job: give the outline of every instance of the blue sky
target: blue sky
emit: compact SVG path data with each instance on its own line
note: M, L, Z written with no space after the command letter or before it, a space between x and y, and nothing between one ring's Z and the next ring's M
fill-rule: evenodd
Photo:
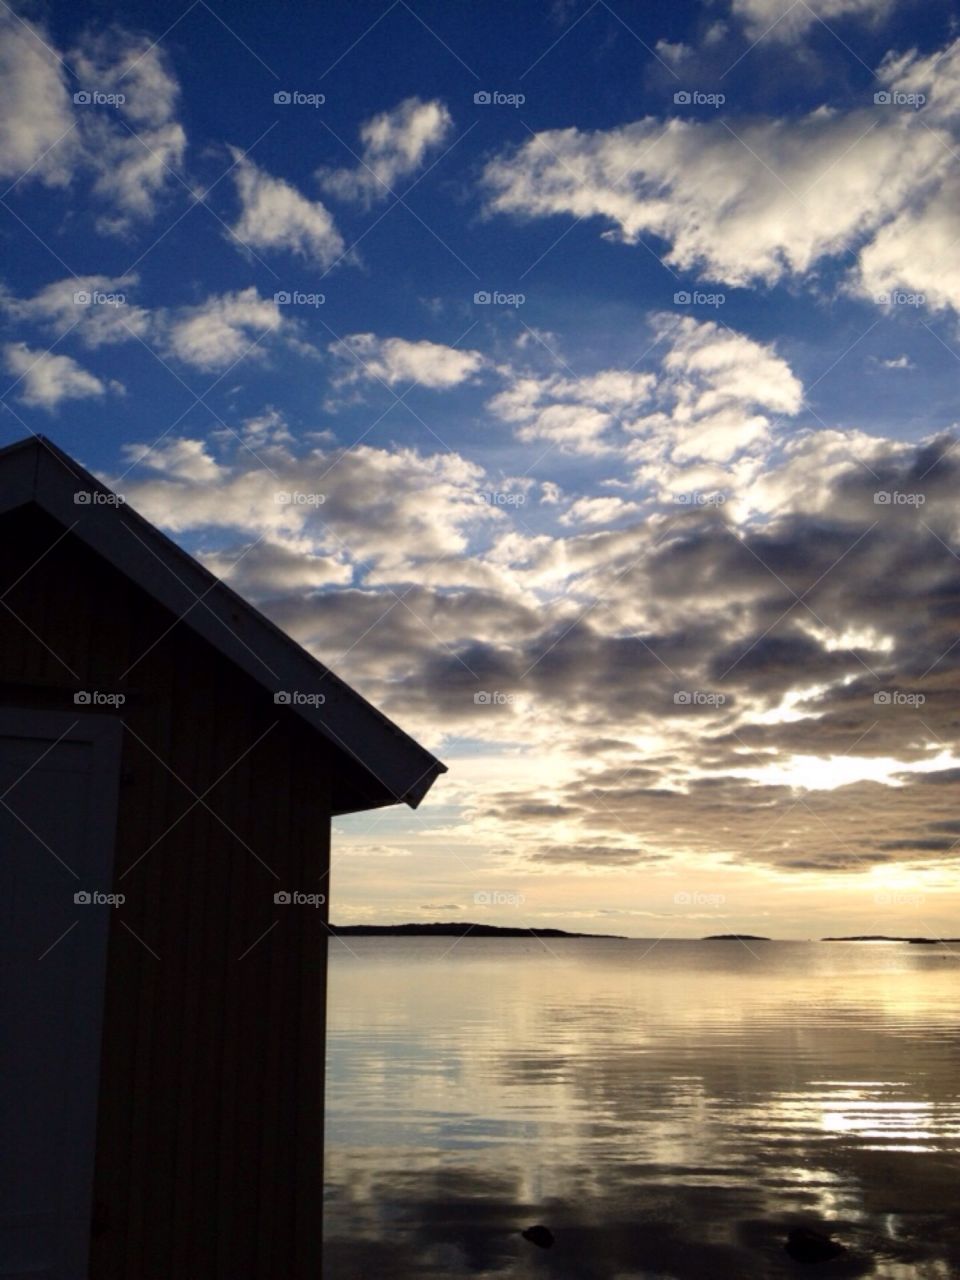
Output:
M725 0L669 6L369 4L304 8L195 4L18 5L1 13L2 440L42 431L83 461L452 765L420 812L354 819L338 833L335 917L346 919L473 918L654 935L740 929L801 935L848 925L889 932L946 929L956 902L954 603L958 596L953 434L958 412L960 46L950 5L909 0Z

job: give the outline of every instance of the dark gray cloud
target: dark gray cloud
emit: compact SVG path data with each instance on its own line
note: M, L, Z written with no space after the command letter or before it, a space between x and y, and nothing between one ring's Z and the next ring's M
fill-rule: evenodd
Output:
M463 512L478 475L469 464L413 459L405 473L373 451L352 463L341 488L323 507L340 541L305 559L298 543L251 554L245 583L269 614L387 712L455 761L459 744L477 741L494 753L510 746L494 789L450 779L458 801L483 827L485 841L533 864L642 865L672 854L709 856L733 868L759 864L791 871L845 872L902 861L918 866L955 859L952 822L960 745L960 451L947 436L914 447L874 441L867 459L833 457L819 476L808 455L818 441L801 441L807 487L798 492L787 447L780 471L772 462L764 481L778 501L751 519L734 506L665 513L655 505L648 516L616 531L533 539L488 517L473 525ZM557 777L549 784L531 766L540 750L557 758ZM350 542L362 506L363 537L357 547ZM463 539L463 551L448 550L451 530ZM382 472L376 502L364 489ZM332 581L347 568L354 574L353 586ZM446 538L448 549L438 566L434 550ZM311 453L310 468L329 462Z

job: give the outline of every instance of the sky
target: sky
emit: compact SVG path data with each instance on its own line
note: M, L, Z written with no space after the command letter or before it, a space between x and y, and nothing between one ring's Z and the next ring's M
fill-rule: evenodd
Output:
M0 444L42 432L76 457L449 765L421 807L362 814L335 822L331 917L342 923L447 919L665 938L734 931L803 938L835 932L960 935L960 512L957 505L960 330L960 23L943 0L708 0L666 6L573 0L537 5L387 1L319 6L192 2L28 4L0 5Z

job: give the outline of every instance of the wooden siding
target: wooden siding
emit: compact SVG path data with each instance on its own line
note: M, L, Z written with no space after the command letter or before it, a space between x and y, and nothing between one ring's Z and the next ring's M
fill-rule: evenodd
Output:
M330 810L348 783L338 759L307 725L119 574L32 507L0 518L0 704L110 712L103 705L74 706L74 692L123 693L125 733L114 890L127 896L111 920L101 1078L91 1275L96 1280L166 1280L180 1276L209 1280L289 1280L320 1275L327 910L274 903L277 890L327 894Z

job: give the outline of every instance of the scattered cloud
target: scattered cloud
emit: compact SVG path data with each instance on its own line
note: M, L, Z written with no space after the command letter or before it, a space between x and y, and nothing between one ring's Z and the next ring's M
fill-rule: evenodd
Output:
M477 845L505 849L516 868L555 864L597 870L694 858L728 868L763 865L779 875L852 874L897 862L917 866L952 843L950 786L960 766L960 661L954 646L960 570L949 548L960 534L954 494L960 476L950 436L912 446L848 433L808 432L767 457L764 472L742 476L746 491L722 508L663 511L648 503L627 526L533 535L504 512L474 501L496 482L462 457L369 449L270 452L280 484L325 494L322 507L277 505L276 480L242 453L216 460L208 447L179 440L147 457L153 475L127 477L123 489L135 506L175 531L216 529L237 549L262 536L265 557L244 556L229 580L362 690L436 748L465 737L486 744L491 772L463 757L449 786ZM876 493L922 494L923 503L877 502ZM230 576L230 549L210 562ZM381 590L404 582L403 605Z
M565 369L563 373L541 374L531 370L513 370L506 387L492 398L487 407L501 420L515 425L518 439L524 442L546 440L567 452L604 453L612 447L612 432L627 425L651 399L656 383L655 374L630 370L607 369L583 377ZM556 364L558 359L551 354L551 363Z
M175 359L203 371L220 371L244 358L263 360L266 354L265 339L275 333L293 331L293 322L284 319L275 299L261 297L255 287L209 296L201 303L150 310L135 303L133 296L140 282L135 274L115 278L98 275L70 277L49 284L31 298L20 299L6 292L0 298L0 309L21 324L28 324L59 338L72 336L86 347L93 349L139 340L166 358ZM270 424L265 418L260 427L266 432Z
M335 375L335 386L344 386L360 382L379 381L390 386L410 382L431 389L446 390L475 378L485 365L485 358L476 350L463 350L424 340L414 341L398 338L381 338L371 333L357 333L329 345L330 352L349 367Z
M233 175L241 205L241 215L232 228L233 234L242 245L257 249L286 250L326 269L344 254L345 245L331 214L320 201L310 201L288 182L270 175L245 158L238 148L230 148L234 162Z
M222 371L242 359L263 359L266 354L261 342L266 334L276 332L283 322L277 304L273 299L261 298L254 285L242 290L208 297L204 302L176 310L163 320L163 341L167 354L202 371Z
M64 184L69 181L77 153L79 140L64 68L51 47L49 35L43 26L19 17L6 5L0 15L0 177L17 179L27 176L50 185Z
M690 58L693 52L692 48L684 42L672 42L662 39L655 44L655 49L660 58L675 67L679 66Z
M62 401L104 396L109 386L82 367L71 357L29 348L24 342L7 343L4 349L4 361L6 369L17 378L15 385L20 400L27 406L53 411ZM109 390L123 391L119 383L110 383Z
M0 18L0 174L20 181L65 186L84 174L91 179L93 195L98 205L97 228L104 233L126 233L136 221L152 218L163 195L180 185L187 136L176 118L180 88L159 44L117 28L82 35L76 47L62 55L44 25L19 17L5 6ZM77 79L68 82L67 64L75 71Z
M836 20L859 18L878 24L885 19L893 7L895 0L798 0L733 0L732 13L746 24L747 34L754 39L765 37L778 41L791 41L807 33L810 28Z
M131 296L139 282L136 273L122 277L111 277L103 275L70 276L47 285L30 298L21 300L7 294L0 298L2 309L16 320L37 326L57 336L70 329L85 346L93 348L129 341L133 337L146 337L152 325L150 312L132 302Z
M122 97L118 105L98 105L96 99L78 105L83 133L85 157L94 174L94 192L107 207L97 223L103 232L126 232L134 221L152 218L160 200L168 191L186 187L181 175L187 137L176 117L180 88L159 43L116 29L87 38L70 54L84 94Z
M622 518L635 515L641 511L640 505L614 496L600 496L598 497L584 497L576 500L559 519L560 523L566 526L583 525L608 525Z
M797 413L803 401L802 386L784 359L770 347L718 323L661 313L651 317L656 349L663 351L658 372L610 369L578 378L567 372L543 374L523 369L511 370L506 387L490 400L488 408L503 421L514 424L519 441L547 440L564 452L601 455L616 451L639 463L649 479L656 458L668 457L684 467L697 459L723 463L748 448L760 446L767 439L772 414L790 417Z
M423 166L428 155L446 140L452 129L452 119L445 105L438 100L425 101L411 96L392 110L380 113L363 124L359 130L362 147L356 166L321 172L318 176L324 189L341 199L357 201L367 205L392 196L395 182L411 175Z
M594 132L574 128L544 131L490 161L483 174L489 212L532 218L555 216L602 219L612 229L605 234L632 245L650 234L668 243L665 261L677 271L698 272L733 286L754 286L809 274L823 261L862 246L861 261L868 292L888 283L926 233L933 237L917 271L902 274L926 280L943 249L956 194L947 176L953 164L950 140L911 111L878 107L873 104L846 112L821 107L798 119L725 116L705 121L653 118ZM943 292L955 296L952 282Z

